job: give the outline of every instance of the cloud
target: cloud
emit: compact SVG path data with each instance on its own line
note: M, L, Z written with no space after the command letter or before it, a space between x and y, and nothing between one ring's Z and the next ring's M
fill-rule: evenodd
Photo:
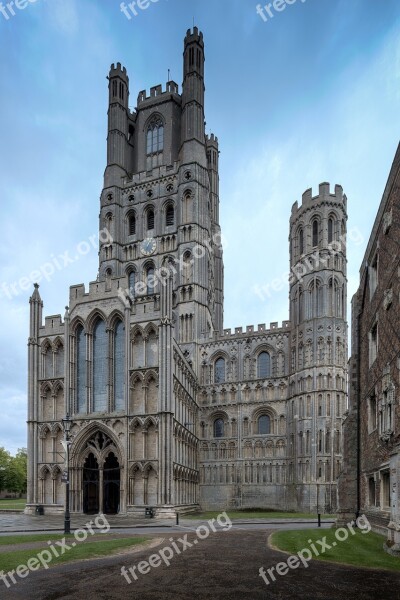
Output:
M79 14L77 4L75 0L51 0L46 3L47 17L50 26L58 32L65 35L75 37L79 31ZM82 10L82 3L79 9Z
M0 435L1 445L14 455L19 448L27 446L26 422L27 418L27 396L17 389L7 387L0 390L0 406L2 415L0 421Z

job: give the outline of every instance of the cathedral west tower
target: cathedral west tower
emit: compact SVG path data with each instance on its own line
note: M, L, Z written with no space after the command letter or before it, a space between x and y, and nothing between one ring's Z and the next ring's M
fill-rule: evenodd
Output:
M331 246L345 235L346 202L339 185L331 195L328 184L323 184L316 199L307 191L300 208L294 207L291 219L291 266L299 265L319 250L322 259L290 285L291 321L236 328L234 332L223 328L224 280L219 207L219 142L215 134L205 135L205 56L203 35L195 26L184 38L182 91L174 80L138 93L136 109L130 110L131 81L119 62L109 70L107 161L100 200L99 272L88 288L81 284L71 286L66 314L42 318L42 302L37 285L32 296L29 347L29 468L28 511L41 504L47 512L62 512L65 492L60 478L65 467L61 444L63 416L71 416L70 489L72 511L143 514L145 506L154 506L159 517L201 507L263 507L315 510L317 483L323 484L320 499L326 509L334 507L335 483L340 463L341 414L345 406L345 357L347 338L345 315L346 277L345 246L333 254Z

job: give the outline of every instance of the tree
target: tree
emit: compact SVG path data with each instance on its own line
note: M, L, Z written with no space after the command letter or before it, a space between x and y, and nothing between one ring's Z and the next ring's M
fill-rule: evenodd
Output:
M6 482L11 459L12 458L9 452L2 447L0 447L0 492L8 488Z
M21 494L26 492L27 482L27 450L24 448L18 450L14 458L8 451L1 447L0 450L0 492L4 490Z
M18 479L18 489L16 490L20 493L25 493L27 488L27 448L22 448L17 451L15 458L12 458L12 463L15 467L17 473Z

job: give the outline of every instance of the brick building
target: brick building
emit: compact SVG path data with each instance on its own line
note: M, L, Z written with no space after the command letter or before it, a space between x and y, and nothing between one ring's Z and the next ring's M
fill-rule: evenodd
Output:
M399 398L400 340L399 332L400 312L399 300L400 296L400 149L399 145L380 205L360 270L360 286L352 301L352 345L350 367L349 413L344 426L344 469L340 478L339 490L340 518L345 520L354 516L354 512L364 512L377 530L387 532L389 541L400 549L400 416Z

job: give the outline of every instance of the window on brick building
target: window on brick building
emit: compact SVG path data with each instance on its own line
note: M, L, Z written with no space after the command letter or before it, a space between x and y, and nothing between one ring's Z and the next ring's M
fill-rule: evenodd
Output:
M375 506L376 504L376 488L375 479L374 477L370 477L368 481L368 494L369 506Z
M368 400L368 429L369 433L373 432L376 429L377 425L377 405L376 398L375 394L372 394Z
M377 357L378 343L378 325L376 322L369 333L369 363L370 367L373 364Z
M381 508L386 509L390 509L390 472L386 471L381 474Z
M376 254L370 265L369 270L369 282L370 294L370 298L372 298L374 294L377 287L378 281L378 255Z

